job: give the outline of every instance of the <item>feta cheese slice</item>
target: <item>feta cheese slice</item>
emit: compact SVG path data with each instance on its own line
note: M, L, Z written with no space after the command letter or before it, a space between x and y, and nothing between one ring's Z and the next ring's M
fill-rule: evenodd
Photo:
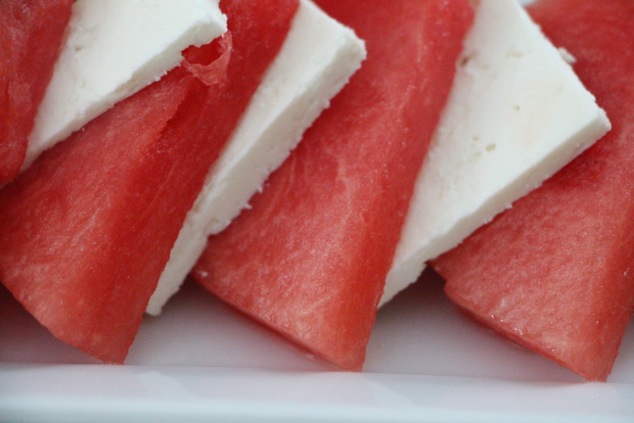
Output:
M176 292L204 250L208 236L219 233L246 207L251 196L260 189L268 175L281 164L300 140L304 132L328 105L330 100L346 84L350 77L359 67L366 54L365 47L352 31L329 17L310 1L300 0L300 6L280 52L268 70L241 121L218 160L209 173L204 187L187 217L147 309L148 314L158 315L168 299Z
M182 59L181 52L189 46L206 44L226 31L226 19L219 9L218 0L182 0L177 2L170 0L76 0L74 6L66 40L55 68L53 76L37 114L34 129L31 134L24 168L28 167L39 154L65 138L111 107L117 102L133 94L161 77L168 71L178 65Z
M397 293L418 278L426 262L456 246L470 234L545 180L608 131L610 124L603 110L596 105L594 97L584 88L561 53L544 36L516 0L481 0L472 29L466 40L450 98L418 178L414 194L380 305L388 301Z

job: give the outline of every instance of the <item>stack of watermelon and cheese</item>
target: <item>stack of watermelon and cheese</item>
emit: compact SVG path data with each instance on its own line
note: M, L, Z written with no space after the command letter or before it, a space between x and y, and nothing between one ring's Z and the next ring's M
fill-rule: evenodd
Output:
M115 105L45 152L0 193L0 280L27 309L57 337L106 362L123 363L158 281L169 263L176 243L184 227L203 225L237 214L273 167L277 166L324 107L360 64L366 52L360 39L305 0L223 0L220 6L228 21L228 32L211 42L185 49L183 62L156 82ZM78 50L74 41L86 38L85 33L73 38L73 31L85 32L104 45L102 25L138 18L138 11L122 3L123 9L89 0L74 3L80 19L70 29L71 50ZM78 92L88 91L88 95L79 97L77 109L66 114L69 124L117 96L120 88L113 84L114 95L88 97L102 87L99 77L83 91L87 78L78 81ZM211 212L195 203L206 185L214 185L214 174L225 175L229 187L212 201ZM172 23L174 3L158 2L163 11L163 19L148 13L147 20L160 26ZM245 182L234 176L246 162L257 168L251 181ZM207 17L219 3L209 0L189 0ZM84 69L107 64L86 52ZM316 66L296 75L297 63L311 63ZM314 50L297 50L298 40L316 45ZM242 148L241 155L223 160L236 144ZM112 19L96 19L101 8L114 13ZM135 74L121 86L129 87L139 76ZM174 285L181 283L189 269L180 278L169 281ZM249 139L240 134L246 121ZM213 208L216 202L226 207L219 213ZM216 19L202 26L218 27ZM63 97L57 107L65 107ZM149 42L140 40L141 48Z
M298 344L345 369L361 370L378 305L417 278L425 262L453 245L566 164L609 130L609 121L566 62L567 57L550 44L516 1L480 0L471 26L471 5L458 1L423 8L407 3L390 8L379 2L361 13L356 2L320 0L319 4L329 13L354 28L368 42L368 60L326 113L315 123L291 158L270 178L265 191L252 200L253 208L239 216L226 231L211 239L193 275L209 291ZM410 138L412 113L415 122L433 131L415 130L419 137L425 134L425 145L431 142L429 155L415 164L410 152L421 148ZM412 77L447 101L431 102L432 92L418 92L427 101L419 109L408 95ZM465 48L448 52L444 64L426 62L420 51L432 51L436 61L450 44L448 34L454 34L456 44ZM413 29L412 45L404 43L398 31L406 17L420 23L406 25ZM456 75L440 94L440 76L453 72L458 63ZM375 32L374 25L379 18L392 38ZM406 77L405 69L415 72L420 64L424 74ZM368 103L368 92L376 99L359 108L359 102ZM420 39L430 44L421 49ZM398 145L409 139L410 146Z
M634 255L634 129L630 121L634 108L634 90L631 73L634 62L633 36L634 2L622 0L576 2L568 0L540 0L530 6L530 12L553 42L566 47L575 58L575 69L609 114L613 127L610 133L542 186L514 204L512 208L478 231L461 245L434 261L432 266L447 279L446 291L452 300L474 317L521 344L567 367L588 380L606 380L612 369L624 333L634 308L634 276L631 271Z
M226 31L226 20L218 6L218 0L185 1L176 9L167 7L157 0L147 0L132 2L121 0L102 2L80 0L73 3L72 12L65 39L55 65L54 73L39 107L29 139L29 143L23 169L28 167L41 153L63 140L120 101L136 93L178 65L183 58L182 51L190 46L200 46L208 43Z
M326 12L353 28L367 43L368 57L361 69L306 134L303 141L281 168L271 176L263 193L252 200L252 208L239 216L226 231L211 239L194 272L194 277L216 295L318 355L345 369L361 370L378 303L412 192L416 174L421 165L453 82L454 69L466 33L472 22L473 10L468 1L426 2L372 0L358 1L317 1Z
M567 0L540 0L530 11L560 49L552 45L515 0L454 0L441 2L328 0L249 0L193 1L188 5L201 16L183 12L183 26L168 34L141 60L123 60L131 67L96 95L80 88L109 74L95 58L103 51L118 51L98 36L100 25L119 23L135 15L126 1L100 11L97 1L74 1L66 40L38 115L22 132L32 131L20 161L5 181L24 171L0 191L0 279L26 309L59 338L106 362L123 363L145 311L156 315L194 267L193 277L211 292L304 348L344 369L360 370L378 307L417 278L425 263L460 243L476 229L545 181L544 186L518 201L527 210L505 212L458 247L431 263L447 277L450 297L482 321L503 311L487 308L491 302L530 297L529 308L515 307L512 313L525 321L553 303L532 296L534 280L498 287L507 275L528 274L545 250L561 266L576 249L568 247L561 259L553 253L567 236L553 231L557 244L547 238L548 224L538 233L520 228L537 225L543 210L564 210L537 197L557 181L581 160L573 186L585 187L585 171L595 181L615 181L587 163L627 153L597 153L610 137L625 140L628 132L620 132L626 115L608 107L615 95L592 67L602 56L592 50L586 65L584 27L605 23L595 16L618 11L624 23L633 12L625 0L611 0L610 7L589 5L566 17ZM576 293L579 307L561 307L560 321L598 319L609 301L618 302L615 317L582 332L603 340L596 349L587 338L570 347L568 354L588 357L581 367L522 334L526 331L504 314L493 327L589 379L605 380L632 309L632 283L627 277L630 253L624 222L596 232L592 246L574 244L580 253L604 244L606 258L589 264L597 266L600 305L593 308ZM555 176L547 179L610 130L610 123L582 82L596 93L616 129ZM569 200L559 201L577 213L577 221L597 222L601 216ZM625 73L627 59L606 65L606 74ZM568 35L557 23L568 19L580 34ZM130 59L149 51L131 48ZM566 284L578 283L567 269ZM558 270L549 260L548 275ZM615 271L627 276L613 282ZM567 334L554 330L564 344ZM64 88L79 85L77 94Z

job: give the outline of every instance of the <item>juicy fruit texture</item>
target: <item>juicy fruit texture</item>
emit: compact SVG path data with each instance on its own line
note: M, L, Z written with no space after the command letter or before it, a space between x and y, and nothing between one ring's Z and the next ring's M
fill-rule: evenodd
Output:
M159 81L126 100L41 156L37 162L0 193L0 279L25 308L57 337L104 361L119 363L123 361L138 329L145 309L185 217L200 190L206 174L245 109L263 74L282 44L297 6L297 0L226 0L221 5L231 20L230 35L209 45L187 51L185 63Z
M28 137L33 127L36 113L52 74L72 8L73 0L38 0L34 1L14 0L1 0L0 5L0 45L2 49L0 56L0 187L17 175L24 161L28 145Z
M446 292L460 307L503 334L569 368L588 380L606 380L611 370L634 305L634 274L631 270L634 258L634 87L631 70L634 66L634 51L631 47L634 36L634 3L628 0L595 1L541 0L529 8L532 16L556 45L565 47L576 59L574 67L581 79L611 118L613 128L611 132L537 190L520 200L509 210L477 232L460 246L436 260L433 266L447 279Z
M179 84L175 74L159 84L115 108L47 155L0 193L1 219L0 228L4 235L1 240L0 275L4 284L25 307L32 314L57 337L107 362L122 362L140 323L142 311L136 303L151 286L151 279L163 259L160 248L152 248L157 255L141 267L135 266L143 252L154 244L168 243L171 237L169 231L160 228L173 225L169 218L178 219L178 205L162 203L161 186L165 183L162 173L170 170L169 158L161 151L162 132L168 130L168 124L188 95L188 84ZM170 212L156 222L158 216L139 210L145 203L169 207ZM174 148L172 139L165 142L165 148ZM146 228L154 228L156 235L146 232Z
M110 0L106 1L76 0L73 5L73 13L62 48L51 80L36 116L35 125L31 134L23 168L28 167L42 151L51 147L120 101L159 79L182 61L182 51L192 45L199 46L210 42L226 30L225 20L220 11L217 0L184 0L177 2L169 2L162 0Z
M303 133L313 122L359 67L365 53L363 42L348 28L335 21L308 0L300 0L299 7L283 46L268 70L221 155L211 168L203 188L187 216L156 289L149 302L147 312L155 316L171 296L176 293L204 250L209 236L221 232L248 204L249 199L259 190L270 173L280 166L301 139Z
M364 363L365 350L375 318L377 306L400 232L416 176L449 91L462 41L472 19L473 11L468 2L460 0L442 2L323 0L317 2L329 15L354 29L367 44L368 56L361 69L309 130L299 146L285 163L271 176L262 193L252 200L252 209L244 212L221 234L210 239L206 250L193 272L194 277L211 292L316 354L346 369L360 369Z
M610 126L607 118L557 49L544 36L517 0L480 0L473 26L465 41L452 91L431 144L428 155L419 175L408 213L386 284L381 304L418 279L426 262L453 248L478 228L552 175L606 133Z

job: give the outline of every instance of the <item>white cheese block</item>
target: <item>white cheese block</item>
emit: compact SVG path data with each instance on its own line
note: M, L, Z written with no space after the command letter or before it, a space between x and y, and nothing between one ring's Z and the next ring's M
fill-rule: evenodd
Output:
M160 78L168 71L178 65L182 59L181 52L189 46L206 44L226 31L226 19L220 11L217 0L78 0L73 4L73 11L66 38L47 91L38 111L33 132L30 137L24 169L43 151L53 146L120 101Z
M219 233L246 207L251 196L260 189L268 175L283 162L302 137L303 133L329 104L330 99L335 96L359 67L366 54L364 43L350 30L332 19L309 1L302 0L282 49L266 73L262 82L225 149L207 177L206 184L188 215L147 309L149 314L158 315L166 301L176 292L204 250L208 236Z
M381 305L418 278L426 262L456 246L480 226L486 223L516 200L538 186L609 130L610 125L603 110L596 105L594 98L583 86L564 57L544 36L516 0L481 0L472 29L466 38L464 51L458 64L456 77L449 101L429 150L428 156L419 176L399 244L386 283Z

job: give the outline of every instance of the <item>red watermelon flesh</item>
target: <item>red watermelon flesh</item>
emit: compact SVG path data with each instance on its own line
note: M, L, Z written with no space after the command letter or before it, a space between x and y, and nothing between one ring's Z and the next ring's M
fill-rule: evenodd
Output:
M161 80L121 103L48 152L0 193L0 276L5 285L26 308L57 337L106 362L119 363L123 361L138 329L147 305L185 218L203 184L207 172L247 106L265 71L281 47L298 5L297 0L226 0L220 5L229 18L231 35L202 48L188 50L184 65L171 72Z
M591 1L559 0L540 0L530 7L531 14L555 44L566 48L576 58L575 69L584 83L605 109L613 124L613 130L593 147L534 192L519 201L509 210L477 232L457 248L436 260L433 265L447 280L446 291L453 301L480 320L523 345L556 361L589 380L606 380L613 366L623 334L634 307L634 136L634 52L631 45L634 38L634 3L630 0Z
M33 127L38 107L44 95L58 56L66 27L70 19L73 0L1 0L0 6L0 187L18 174L24 161L28 145L28 137Z
M453 79L455 62L474 12L467 1L413 2L409 0L322 0L316 2L332 17L353 28L367 43L368 57L361 69L309 130L300 144L283 166L271 176L262 193L252 200L252 210L243 212L223 233L210 239L206 250L193 272L194 277L211 292L305 348L345 369L361 369L380 297L417 175Z

